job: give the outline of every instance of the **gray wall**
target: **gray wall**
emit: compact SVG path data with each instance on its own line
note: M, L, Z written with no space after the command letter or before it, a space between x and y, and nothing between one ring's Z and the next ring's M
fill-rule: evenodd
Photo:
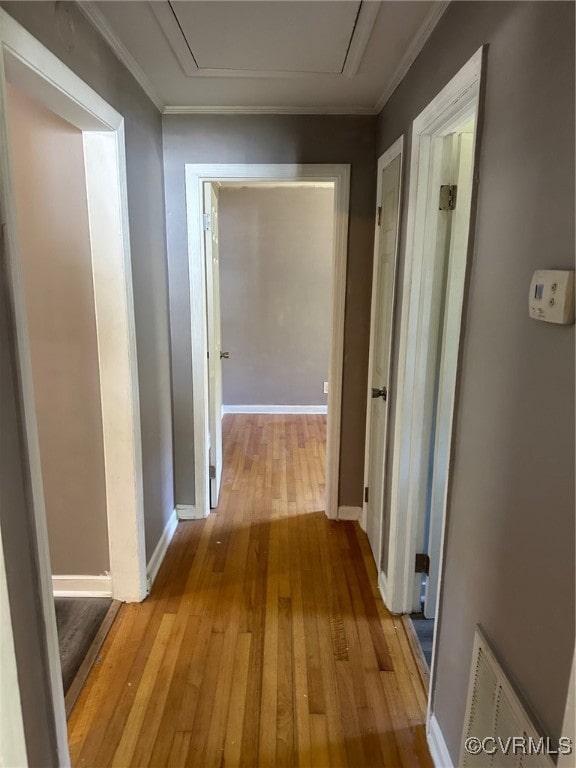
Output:
M375 137L376 118L369 117L334 116L165 116L164 124L165 171L172 344L176 499L179 504L194 504L192 396L189 287L187 257L184 165L189 163L351 163L351 191L346 303L342 422L341 469L339 492L340 504L361 506L362 502L366 396L376 173Z
M74 27L73 40L68 45L59 32L53 2L1 2L2 6L59 58L125 117L128 196L140 396L146 547L148 558L152 554L174 505L170 384L170 362L162 152L162 120L158 111L100 36L74 4L70 3L69 8Z
M34 527L27 456L24 435L22 406L17 385L17 370L12 319L5 270L5 257L0 239L0 530L2 538L19 684L29 766L37 768L58 768L52 701L47 676L48 669L46 638L39 597L39 576L32 531Z
M575 574L574 565L574 327L557 327L528 319L527 296L532 272L538 268L574 268L574 4L539 2L513 3L460 2L451 5L424 49L379 117L378 150L382 152L403 132L408 138L411 122L480 45L489 43L475 243L471 260L462 354L462 368L456 407L456 428L448 523L434 708L456 765L462 726L475 624L482 623L500 659L552 737L561 733L574 641ZM407 224L404 206L403 235Z
M12 167L18 224L18 232L27 314L52 574L102 574L109 569L109 559L99 366L82 132L12 86L8 92Z
M328 188L264 188L245 187L219 189L219 244L222 348L230 352L230 359L223 362L223 404L244 404L325 405L328 397L323 394L323 383L328 380L329 356L331 337L331 294L334 192Z

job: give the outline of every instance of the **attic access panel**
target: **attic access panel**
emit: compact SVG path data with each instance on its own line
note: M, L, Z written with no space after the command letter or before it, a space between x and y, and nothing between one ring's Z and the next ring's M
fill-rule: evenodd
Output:
M197 67L201 70L240 70L255 72L317 73L340 74L344 66L362 3L325 0L301 2L288 1L268 2L205 1L187 2L173 0L169 5Z

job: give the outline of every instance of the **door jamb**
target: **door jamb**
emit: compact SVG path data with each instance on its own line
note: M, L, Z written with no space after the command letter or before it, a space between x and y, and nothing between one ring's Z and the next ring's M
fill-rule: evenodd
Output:
M376 217L375 226L373 268L372 281L369 360L368 374L364 475L364 488L368 487L369 483L370 451L371 408L371 385L373 369L374 345L376 314L376 293L378 285L379 269L378 255L380 244L380 227ZM377 206L381 206L382 175L387 166L400 155L400 175L398 195L397 231L394 261L394 266L392 273L394 284L391 300L393 304L392 317L392 343L394 338L394 307L396 299L396 281L398 258L400 242L400 226L402 211L402 200L404 161L404 135L402 134L378 159L377 168ZM379 573L382 554L383 509L380 519L380 530L378 552L376 566ZM360 524L365 532L367 528L367 516L368 504L364 497ZM385 445L384 452L385 460L383 472L383 484L386 484L387 449ZM390 344L390 356L391 358L393 344Z
M275 181L334 182L334 225L332 287L332 332L329 377L327 451L326 468L326 513L329 518L338 518L338 487L340 452L344 326L348 227L350 166L342 164L185 164L189 276L190 280L194 446L195 494L195 506L179 510L179 518L204 518L210 513L207 440L208 430L208 376L206 330L205 265L203 252L202 223L202 186L204 182L247 181Z
M450 133L466 116L478 110L483 54L481 47L413 122L412 132L407 231L403 285L402 289L398 364L395 389L397 396L392 442L390 525L390 552L388 574L387 606L394 613L410 613L411 605L417 512L413 503L413 489L421 480L421 460L417 455L418 441L413 440L417 429L415 414L422 398L418 385L418 365L422 363L423 338L427 336L421 326L420 308L424 286L426 247L422 237L428 209L426 205L431 173L430 163L432 137ZM440 575L439 596L443 588ZM475 156L477 140L477 131L475 137Z
M110 546L110 566L113 596L121 600L140 601L147 595L140 420L128 215L124 129L124 118L45 47L4 11L0 9L0 192L4 202L1 213L5 232L10 310L14 323L19 386L24 406L24 429L28 456L35 530L30 532L35 547L39 573L39 597L47 644L49 685L53 703L57 745L60 765L69 765L66 721L56 626L46 518L23 284L19 254L16 213L11 172L6 102L8 78L26 93L83 131L99 358L108 527Z

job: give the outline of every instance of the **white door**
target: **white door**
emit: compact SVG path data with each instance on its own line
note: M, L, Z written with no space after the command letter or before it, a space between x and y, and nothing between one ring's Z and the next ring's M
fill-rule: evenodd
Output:
M473 132L457 134L454 144L454 182L457 188L455 209L450 212L450 227L441 330L439 342L439 360L435 401L434 405L435 419L431 453L427 518L427 542L426 549L429 559L429 571L426 581L424 604L424 615L428 618L434 618L436 613L440 572L440 563L447 492L456 380L468 241L472 183L473 153Z
M227 355L221 351L220 297L219 280L218 212L218 198L213 184L207 183L204 186L204 235L205 245L207 310L209 397L209 461L210 483L210 507L215 509L218 505L222 472L222 359Z
M368 447L366 529L378 570L380 566L384 490L389 388L390 358L393 324L395 269L398 232L401 161L401 153L397 155L380 170L378 205L379 224L375 254L372 300L373 304L372 315L368 413L369 435Z

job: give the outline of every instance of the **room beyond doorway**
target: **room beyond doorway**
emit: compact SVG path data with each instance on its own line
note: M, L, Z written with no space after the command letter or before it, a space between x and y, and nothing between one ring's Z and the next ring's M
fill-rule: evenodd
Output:
M332 313L330 289L332 284L334 216L334 185L330 182L241 183L205 184L206 213L205 230L209 364L211 509L218 506L221 453L220 444L221 418L226 414L327 414Z

